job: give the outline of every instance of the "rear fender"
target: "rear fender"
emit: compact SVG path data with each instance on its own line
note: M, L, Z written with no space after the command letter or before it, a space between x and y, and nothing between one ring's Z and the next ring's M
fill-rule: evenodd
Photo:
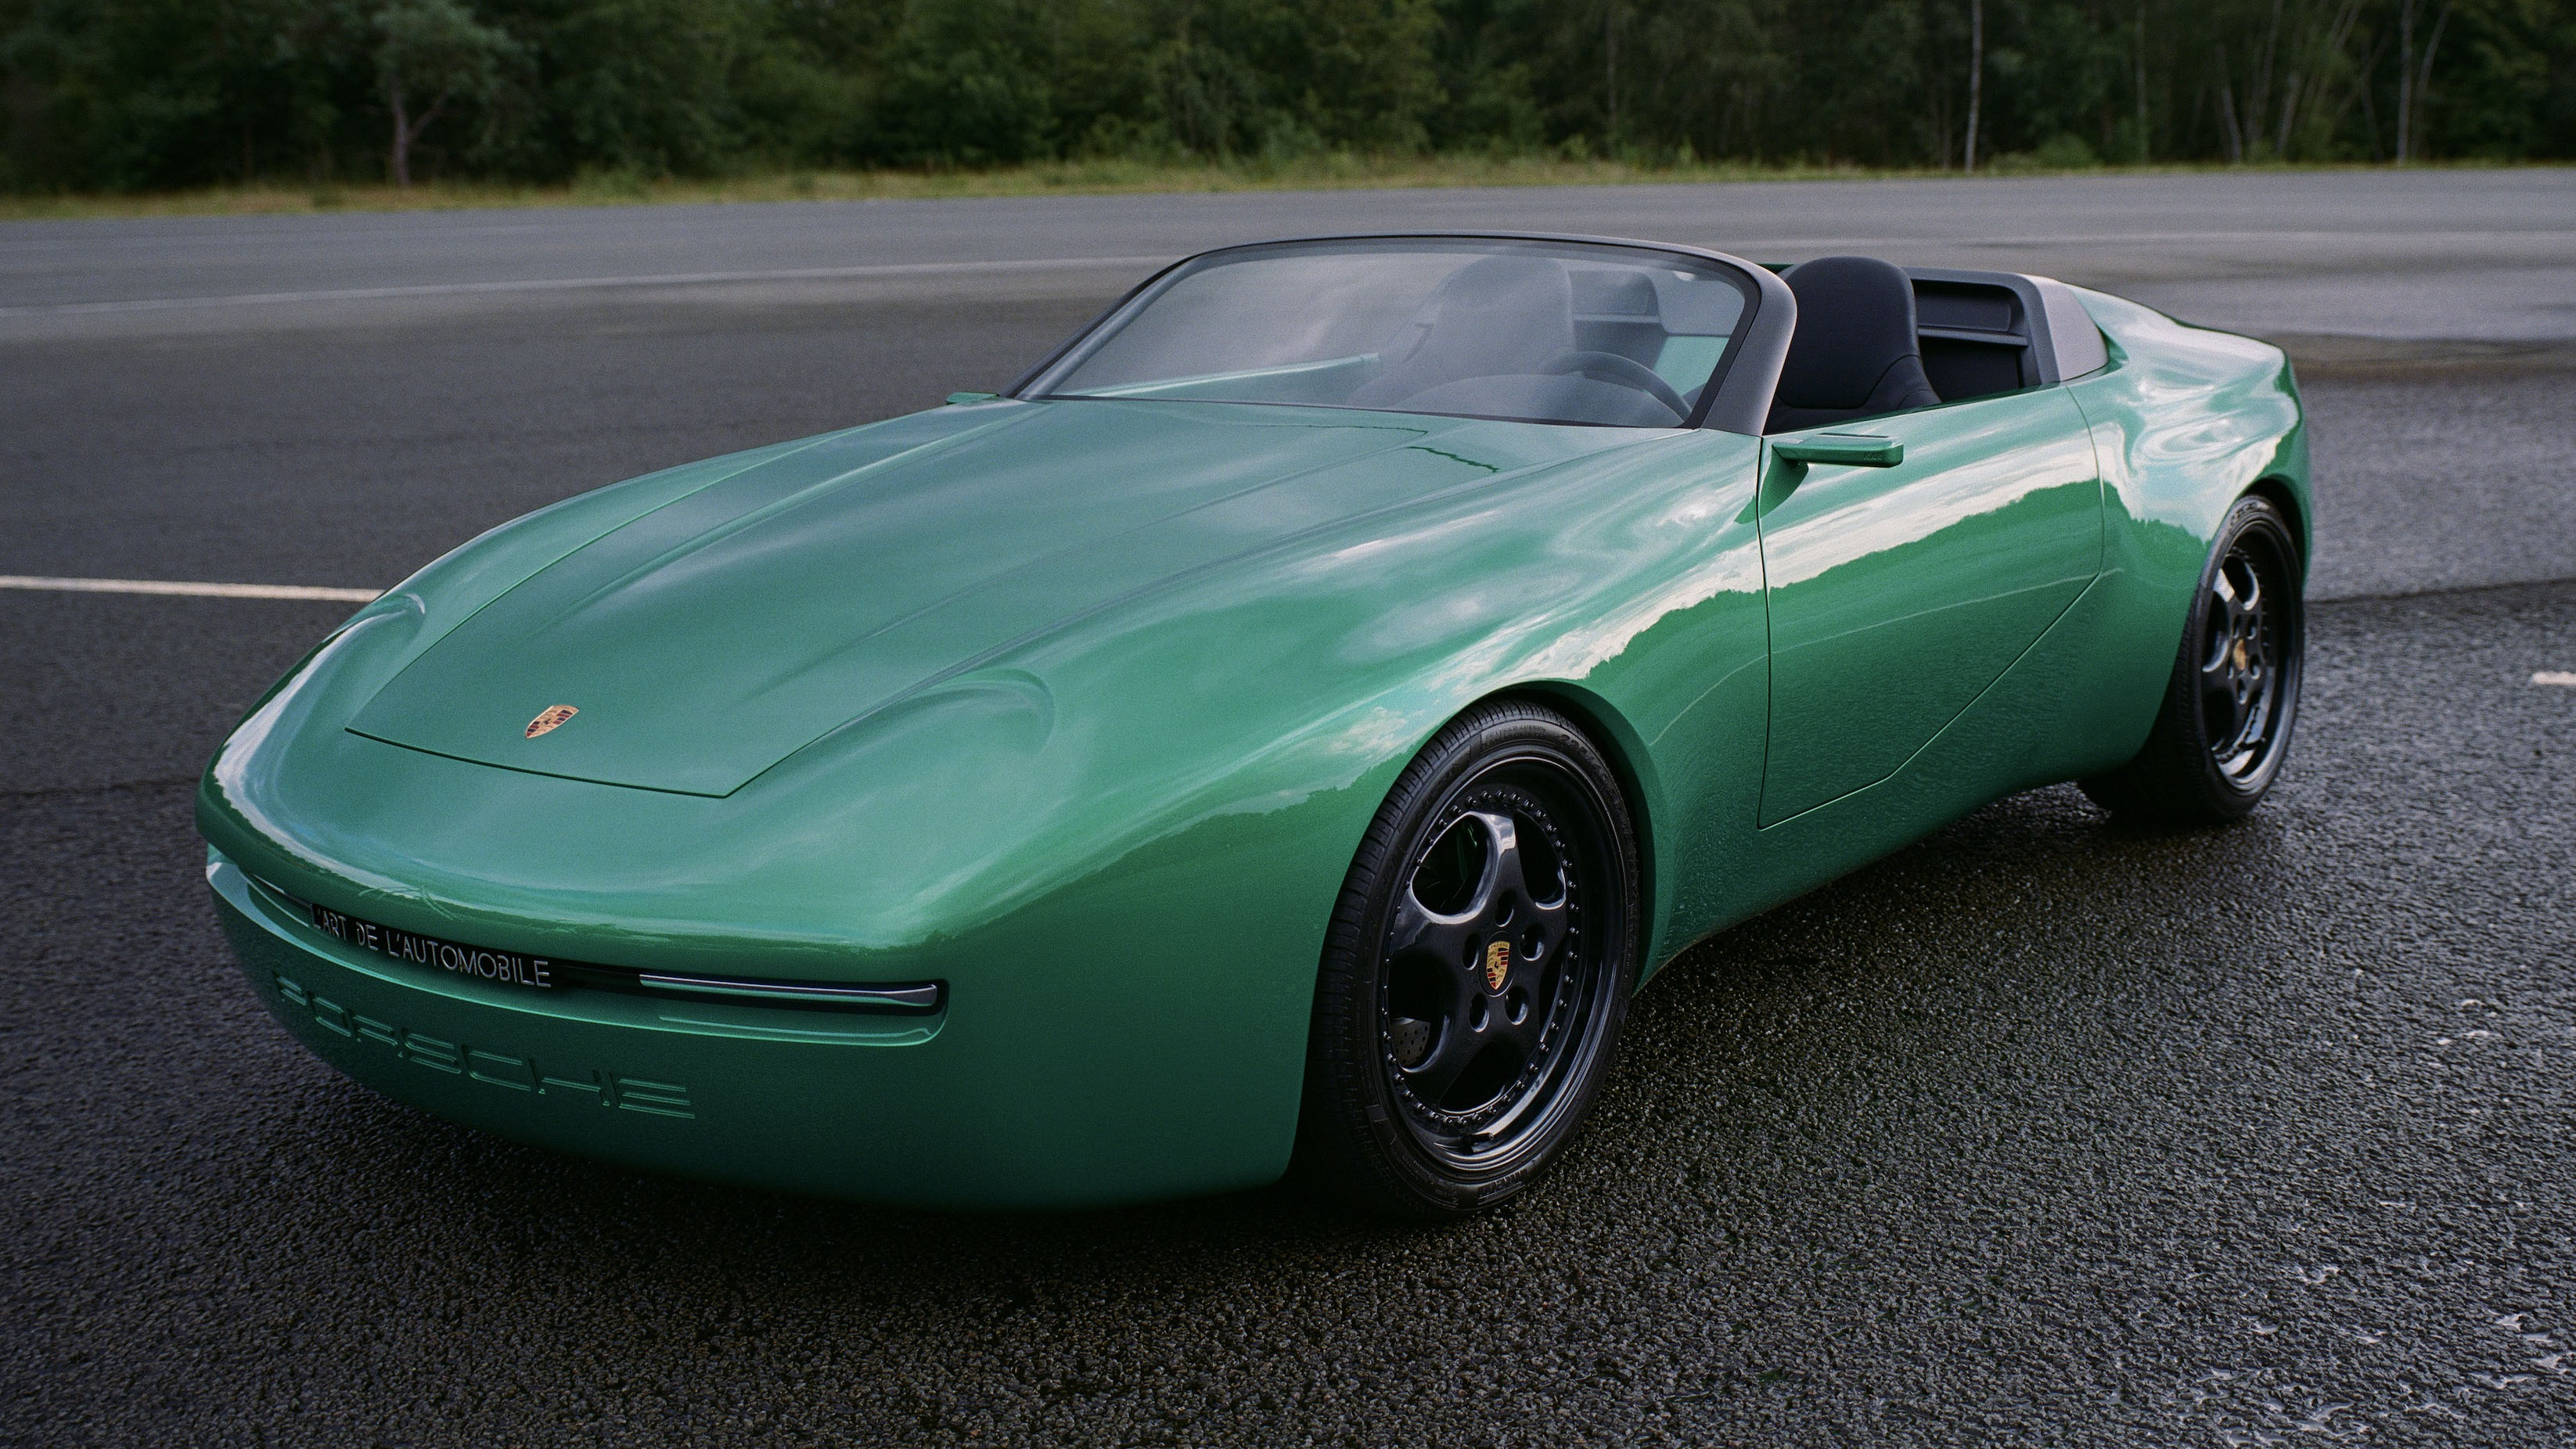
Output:
M2144 742L2167 685L2198 582L2223 520L2239 499L2258 490L2282 503L2305 549L2312 534L2308 443L2293 371L2281 350L2256 340L2183 325L2132 302L2078 290L2111 345L2111 366L2068 385L2088 422L2105 482L2106 547L2085 667L2074 685L2090 707L2073 728L2095 747L2082 773L2111 768L2133 756Z

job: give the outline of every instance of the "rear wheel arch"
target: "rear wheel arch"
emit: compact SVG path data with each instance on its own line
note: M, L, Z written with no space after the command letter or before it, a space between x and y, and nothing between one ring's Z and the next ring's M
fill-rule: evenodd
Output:
M2311 521L2303 501L2288 479L2280 475L2270 474L2259 478L2244 491L2246 495L2262 497L2278 509L2287 523L2298 551L2303 577L2313 559Z
M2295 510L2270 489L2255 487L2236 497L2216 527L2212 548L2190 601L2167 684L2145 739L2130 760L2078 781L2087 796L2113 813L2146 823L2207 826L2242 818L2268 795L2291 744L2304 668L2303 562Z

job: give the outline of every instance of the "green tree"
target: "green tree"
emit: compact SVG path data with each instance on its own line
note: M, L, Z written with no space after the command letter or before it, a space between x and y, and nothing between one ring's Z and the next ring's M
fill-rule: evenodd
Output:
M526 59L522 47L509 33L481 22L457 0L398 0L375 13L373 24L380 38L374 56L392 124L388 169L396 187L411 186L411 153L423 133L455 103L487 104L502 88L510 71Z
M1974 86L1979 165L2108 157L2227 161L2576 156L2576 0L0 0L0 188L132 189L387 170L555 180L589 169L660 175L771 165L993 165L1070 155L1272 159L1314 151L1608 154L1648 163L1684 158L1959 166ZM1984 65L1970 69L1979 18Z
M1018 162L1053 154L1056 127L1046 31L1040 6L998 0L918 0L885 47L873 109L876 157L900 164L985 164Z

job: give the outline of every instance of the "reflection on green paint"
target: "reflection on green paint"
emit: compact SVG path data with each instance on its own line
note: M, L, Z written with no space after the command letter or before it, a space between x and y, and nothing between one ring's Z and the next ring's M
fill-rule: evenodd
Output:
M2062 389L2046 389L1874 419L1868 427L1905 443L1905 461L1889 469L1819 465L1762 519L1772 638L1771 741L1761 813L1765 826L1885 779L2002 675L2095 576L2101 557L2101 490L2083 416Z

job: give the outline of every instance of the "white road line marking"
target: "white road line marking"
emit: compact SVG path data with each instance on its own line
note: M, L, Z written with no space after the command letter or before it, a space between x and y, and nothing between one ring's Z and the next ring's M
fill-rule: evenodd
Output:
M895 264L731 272L713 272L449 283L314 291L162 298L0 307L0 317L100 314L231 306L398 299L436 296L756 282L1002 273L1085 267L1160 266L1173 258L1120 256L973 262Z
M2576 687L2576 672L2560 671L2540 671L2533 674L2530 681L2533 685Z
M260 584L0 575L0 588L28 590L206 597L369 602L381 596L381 590Z

